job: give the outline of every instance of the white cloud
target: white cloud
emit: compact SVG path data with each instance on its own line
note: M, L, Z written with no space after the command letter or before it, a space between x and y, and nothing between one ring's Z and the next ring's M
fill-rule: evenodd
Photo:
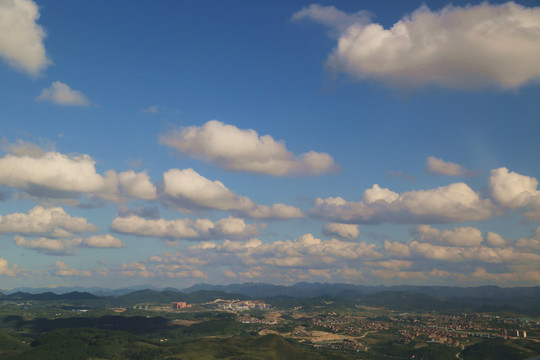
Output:
M456 227L452 230L445 230L441 231L428 225L420 225L416 227L415 231L420 240L434 240L451 245L458 246L479 246L483 241L483 237L481 231L472 227Z
M380 267L392 270L400 270L403 268L409 268L413 266L415 264L411 261L405 260L401 260L392 259L388 260L374 261L369 262L365 262L365 265L373 267Z
M540 222L540 191L537 190L538 182L536 178L518 174L515 172L510 172L505 166L491 171L490 185L493 198L500 204L511 209L524 209L526 216Z
M3 258L0 258L0 276L8 276L12 277L16 275L19 270L17 264L13 265L11 269L10 270L8 261Z
M494 206L489 199L481 199L479 195L464 183L454 183L437 189L412 191L398 194L388 189L382 188L375 184L371 189L367 189L364 193L364 200L359 202L349 202L339 197L323 199L319 198L315 200L315 207L308 211L312 216L332 221L348 223L379 223L383 222L398 223L434 223L457 222L477 220L484 220L492 216L494 210Z
M82 242L85 246L97 248L120 248L125 247L125 244L119 239L109 234L102 235L97 235L91 236L83 240Z
M367 23L362 15L354 22L355 15L349 15L330 7L312 7L296 13L293 18L308 18L331 27L339 32L338 45L328 58L328 67L351 74L361 80L368 79L380 80L394 85L414 87L432 85L461 89L475 89L490 85L495 85L502 88L516 88L530 81L538 79L540 75L540 7L528 8L513 2L497 5L485 2L478 5L462 7L450 5L439 11L432 11L425 6L404 17L387 30L377 23Z
M426 163L426 171L432 174L448 176L471 176L472 172L463 166L459 164L445 161L441 159L432 156L427 158Z
M287 219L300 218L304 217L303 213L299 208L279 203L270 206L264 205L257 205L256 208L248 212L248 215L253 218L276 219Z
M29 210L28 214L20 213L16 213L0 216L0 232L7 233L30 234L44 234L69 236L73 233L90 232L98 229L83 217L71 217L63 208L59 207L44 208L36 205L33 209Z
M15 188L32 190L47 194L46 189L55 190L63 192L79 192L90 193L94 192L107 193L116 193L117 181L115 172L108 172L105 177L97 173L95 167L95 162L89 155L70 156L55 152L48 152L39 157L7 155L0 159L0 184Z
M210 180L200 175L190 168L185 170L171 169L163 174L164 186L164 193L170 196L173 200L177 200L182 207L186 203L189 205L194 205L200 207L221 210L249 210L253 209L255 205L249 198L237 195L232 192L221 182L217 180L215 181Z
M516 246L521 247L538 250L540 250L540 228L539 226L536 230L536 236L530 239L524 238L519 239L516 243Z
M207 219L198 219L194 220L188 219L167 220L163 219L147 219L134 215L126 217L116 217L111 224L111 228L116 231L123 233L141 236L148 236L172 239L198 239L221 238L229 237L236 238L243 238L259 234L256 225L246 224L243 219L230 217L214 222Z
M526 282L536 285L540 282L540 270L527 270L519 269L513 272L499 273L488 273L483 267L478 267L471 275L472 277L481 279L486 280L490 280L494 281L498 283L507 283L514 284L519 281Z
M245 241L233 241L225 240L222 244L206 243L194 245L189 249L202 256L213 256L216 260L223 261L228 260L230 264L238 265L242 264L250 266L254 264L262 264L280 267L293 267L308 266L312 264L330 264L367 258L368 259L381 258L382 256L373 244L359 243L334 239L330 240L320 240L309 234L305 234L294 240L278 241L270 243L264 243L257 239L252 239Z
M244 130L213 119L201 126L193 126L184 128L180 130L172 130L160 137L160 143L197 158L201 158L228 170L234 170L279 176L307 174L316 175L333 171L337 168L332 157L328 154L311 151L302 155L296 156L287 149L283 141L276 141L269 135L259 136L257 132L251 129Z
M328 235L326 236L336 235L342 238L352 240L358 238L359 232L358 225L348 224L332 223L328 223L324 225L322 230L323 234Z
M81 91L71 89L68 85L59 81L54 81L49 88L43 89L39 96L37 96L36 100L50 102L58 105L67 106L89 106L90 102Z
M121 274L132 277L135 276L140 276L145 278L154 277L156 277L154 273L148 270L145 264L141 262L131 262L127 264L122 264L122 269Z
M384 245L386 254L389 256L405 257L409 257L411 254L410 247L406 244L401 243L397 241L391 242L387 240L386 240Z
M47 238L43 237L34 239L27 239L21 236L16 235L14 239L17 246L38 251L39 252L50 255L74 255L78 253L73 248L81 243L82 239L78 238L72 239L57 239Z
M293 14L291 19L294 20L311 19L329 27L335 28L340 31L345 31L347 28L356 24L368 24L370 19L370 14L366 11L362 11L352 14L347 14L337 9L333 6L322 6L317 4L313 4Z
M135 173L131 170L118 174L112 170L106 171L104 175L98 174L95 167L96 162L88 155L67 155L56 152L40 153L36 151L25 151L20 155L7 154L0 159L0 185L11 187L24 190L30 194L39 197L56 199L61 198L72 198L84 194L96 196L103 199L115 201L119 201L118 190L119 183L124 191L124 195L147 200L152 200L156 198L156 188L151 182L146 172Z
M237 274L236 274L232 271L228 269L224 269L226 270L223 270L223 274L228 277L233 278L237 278Z
M43 42L45 33L42 27L36 23L40 16L37 4L30 0L4 0L0 2L0 56L9 64L28 73L35 75L52 63L47 57Z
M538 263L540 260L540 255L533 253L517 250L513 247L493 248L484 246L470 247L447 246L424 243L413 241L409 245L410 249L419 254L429 259L448 261L456 261L477 260L490 263L511 263L515 264L526 263Z
M93 274L89 271L83 270L79 270L72 268L71 268L65 263L59 260L57 260L54 264L54 268L52 272L53 277L54 276L67 277L75 276L80 277L89 277Z
M12 154L16 156L26 156L38 158L43 156L45 152L44 149L45 148L52 150L54 150L54 143L47 141L41 141L45 143L40 145L34 143L18 139L16 143L9 143L6 139L0 140L0 147L4 152Z
M155 200L157 193L155 186L151 182L149 177L146 172L135 173L132 169L131 171L122 172L118 174L118 179L119 183L125 190L129 196L136 198L147 200Z
M120 248L126 245L119 239L107 234L104 235L97 235L91 236L85 239L79 237L66 239L51 238L43 237L32 239L27 239L21 236L17 235L14 239L17 246L34 250L47 255L77 255L76 247L83 245L87 247L96 248Z
M507 242L503 237L496 233L490 232L488 232L486 236L486 242L490 245L494 247L503 247L507 246Z
M338 269L335 273L335 274L339 275L343 278L348 279L363 279L364 277L362 271L355 269L346 267L342 269Z

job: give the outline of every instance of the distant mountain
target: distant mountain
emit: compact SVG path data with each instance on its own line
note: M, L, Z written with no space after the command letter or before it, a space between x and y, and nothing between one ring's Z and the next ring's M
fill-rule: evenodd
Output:
M34 294L23 292L18 292L5 295L4 293L0 298L0 300L21 301L35 300L40 301L70 300L93 300L100 299L99 297L87 292L78 292L74 291L69 293L61 294L57 294L50 292L46 292L38 294Z
M127 288L115 289L96 287L82 287L78 286L70 287L65 286L51 287L40 287L36 288L26 287L20 287L9 290L5 289L0 289L0 293L9 294L20 292L32 294L39 294L47 292L58 294L63 294L73 292L88 292L97 296L117 296L122 295L136 291L146 289L159 290L152 285L144 284Z
M523 287L503 288L496 286L466 287L432 286L399 285L391 286L372 286L348 284L308 283L303 282L288 286L249 282L240 284L222 285L213 285L201 283L182 290L186 293L202 290L213 290L246 295L253 297L263 297L280 296L303 297L329 296L336 297L342 296L355 297L389 291L396 291L422 294L446 299L457 298L477 298L485 300L490 299L502 300L507 299L514 299L518 297L540 297L540 287Z
M168 290L166 291L144 290L140 290L116 297L112 301L117 304L132 305L143 303L148 303L152 302L163 303L177 302L200 303L211 301L218 298L225 299L248 299L249 297L244 295L224 292L215 290L214 291L200 290L188 294L180 292Z

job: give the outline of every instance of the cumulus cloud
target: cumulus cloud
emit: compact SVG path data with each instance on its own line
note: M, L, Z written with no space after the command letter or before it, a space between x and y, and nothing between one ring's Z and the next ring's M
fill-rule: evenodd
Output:
M41 141L45 143L40 145L35 143L26 141L19 139L14 143L10 143L7 139L0 140L0 147L4 152L12 154L16 156L26 156L38 158L44 155L45 152L44 149L54 150L54 143L47 141Z
M340 31L346 31L351 26L358 24L368 25L370 21L370 13L366 11L361 11L352 14L348 14L335 8L334 6L324 6L313 4L293 14L291 19L294 20L310 19L332 28L335 28Z
M474 278L485 280L491 280L497 283L514 283L520 281L531 283L536 285L540 280L540 270L526 270L520 269L516 271L512 272L498 273L489 273L485 268L479 267L470 275Z
M131 262L127 264L122 264L122 269L121 274L132 277L136 276L140 276L145 278L154 277L155 275L153 272L149 271L144 263L140 262Z
M57 199L75 198L83 194L87 194L99 199L119 201L119 186L123 191L123 195L146 200L152 200L156 198L156 189L145 172L136 173L132 171L128 171L118 174L112 170L106 171L104 175L97 173L95 166L96 162L88 155L68 155L55 152L46 152L30 151L26 150L18 155L8 154L0 159L0 185L24 190L31 195L42 198Z
M210 242L200 243L189 248L192 252L201 256L208 256L221 262L236 265L242 264L249 266L256 264L261 264L283 268L309 267L313 264L341 264L345 261L352 261L360 259L375 259L383 257L373 244L359 243L334 239L328 240L317 239L311 234L305 234L294 240L278 241L270 243L264 243L257 239L252 239L245 241L232 241L226 240L221 244Z
M492 216L495 208L489 199L481 199L479 195L464 183L454 183L436 189L412 191L399 194L375 184L364 192L363 201L357 202L349 202L339 197L323 199L317 198L315 202L315 207L309 211L310 215L327 220L346 223L436 223L459 222L475 220L485 220Z
M438 11L432 11L425 5L403 18L387 29L377 23L369 22L362 15L355 21L355 15L349 15L334 8L314 5L293 15L293 19L310 19L330 27L339 34L336 48L329 56L327 63L330 68L350 74L361 80L373 79L403 87L416 87L430 85L460 89L475 89L491 85L507 89L519 87L540 77L540 65L537 60L540 56L540 7L530 8L511 2L494 6L485 2L478 5L462 7L450 5Z
M536 230L536 236L532 238L523 238L519 239L516 243L516 246L521 247L538 250L540 250L540 228L539 226Z
M9 264L7 260L3 258L0 258L0 276L8 276L12 277L17 275L16 274L19 272L19 268L16 264L9 268Z
M409 245L410 249L416 253L430 259L448 261L456 261L477 260L490 263L511 263L515 264L526 263L538 263L540 260L540 255L533 253L517 250L513 247L495 248L485 246L467 247L438 245L416 241L412 241Z
M212 120L201 126L192 126L181 129L174 129L160 136L160 143L194 157L204 159L227 170L244 171L255 173L279 176L307 174L307 175L315 175L336 171L336 165L333 159L329 154L312 151L296 156L287 149L283 141L276 141L269 135L259 136L255 130L250 129L244 130L216 120Z
M507 246L507 242L503 237L496 233L490 232L488 232L486 236L486 242L490 245L494 247L503 247Z
M66 84L59 81L54 81L49 88L43 89L39 96L36 97L36 100L41 101L45 101L50 102L57 105L68 106L89 106L90 102L82 92L77 90L72 89Z
M155 186L151 182L149 177L146 172L135 173L132 169L131 171L122 172L118 174L118 179L119 183L127 193L131 197L147 200L155 200L157 193Z
M38 193L47 194L47 189L60 192L93 193L112 193L116 191L117 180L115 172L110 172L104 176L97 173L95 167L95 162L89 155L70 156L55 152L48 152L39 157L7 155L0 159L0 184L10 187L29 190Z
M420 225L416 227L415 232L419 239L423 241L428 240L435 240L441 243L457 246L479 246L483 241L483 237L481 231L472 227L456 227L452 230L445 230L441 231L428 225Z
M80 238L70 239L55 239L42 237L34 239L27 239L21 236L17 235L14 239L17 246L38 251L38 252L49 255L73 255L78 254L74 248L75 246L80 245L82 240Z
M540 191L537 189L538 185L538 181L536 178L518 174L515 172L510 172L505 166L491 171L490 182L491 193L494 199L500 204L511 209L523 209L526 216L540 222Z
M119 239L109 234L105 234L103 235L97 235L91 236L83 240L82 239L82 244L88 247L99 248L120 248L125 247L125 244Z
M236 195L225 186L222 182L209 180L190 168L185 170L171 169L163 174L164 186L164 192L176 204L182 207L186 206L190 207L195 206L212 209L223 210L249 210L253 209L255 205L249 198Z
M40 206L35 206L27 214L21 213L16 213L0 216L0 232L6 233L29 234L35 235L42 234L48 234L58 236L70 236L74 233L90 232L98 229L83 217L72 217L66 213L64 209L60 207L56 207L44 208Z
M426 163L426 171L431 174L449 176L471 176L472 172L463 166L459 164L445 161L441 159L432 156L427 158Z
M125 244L119 239L108 234L91 236L85 239L79 237L71 238L62 238L42 237L30 239L17 235L14 239L17 246L37 251L44 254L51 255L77 255L76 247L83 246L91 248L118 248L125 247Z
M248 212L248 216L253 218L274 219L287 219L300 218L304 217L303 213L299 208L279 203L270 206L264 205L258 205L252 210Z
M0 2L0 57L10 65L34 75L38 74L42 70L52 63L48 58L43 43L45 36L45 31L37 22L40 16L38 7L36 3L30 0L5 0Z
M410 247L406 244L397 241L391 242L387 240L386 240L384 245L386 254L389 256L406 257L410 257L411 253Z
M54 264L54 268L51 274L54 276L65 277L70 277L74 276L81 277L89 277L93 274L89 271L85 270L79 270L72 268L71 268L65 263L59 260L57 260Z
M221 219L216 222L206 219L195 219L197 220L185 219L170 220L160 219L155 220L142 218L136 215L131 215L127 217L116 217L111 224L111 228L115 231L122 233L140 236L147 236L171 239L198 239L221 238L231 237L234 238L243 238L256 235L259 233L256 225L246 224L243 219L230 217Z
M340 238L353 240L359 237L359 232L358 225L348 224L332 223L328 223L324 225L322 230L323 234L327 236L339 236Z

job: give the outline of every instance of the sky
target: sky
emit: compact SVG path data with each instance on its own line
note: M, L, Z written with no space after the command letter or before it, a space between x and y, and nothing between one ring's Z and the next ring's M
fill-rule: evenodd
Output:
M118 288L143 284L180 289L198 283L222 284L252 282L283 284L318 282L375 285L534 286L540 284L540 10L537 1L500 2L386 1L147 1L0 0L0 288L75 286Z

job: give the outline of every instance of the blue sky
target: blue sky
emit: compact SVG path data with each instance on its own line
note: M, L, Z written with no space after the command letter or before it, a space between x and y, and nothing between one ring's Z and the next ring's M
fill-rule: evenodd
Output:
M540 165L540 121L540 10L533 1L502 2L420 1L379 2L357 1L294 2L206 1L189 2L0 0L0 280L3 287L77 285L116 287L145 283L182 288L198 282L223 283L254 281L287 284L303 281L346 282L362 284L533 285L540 284Z

